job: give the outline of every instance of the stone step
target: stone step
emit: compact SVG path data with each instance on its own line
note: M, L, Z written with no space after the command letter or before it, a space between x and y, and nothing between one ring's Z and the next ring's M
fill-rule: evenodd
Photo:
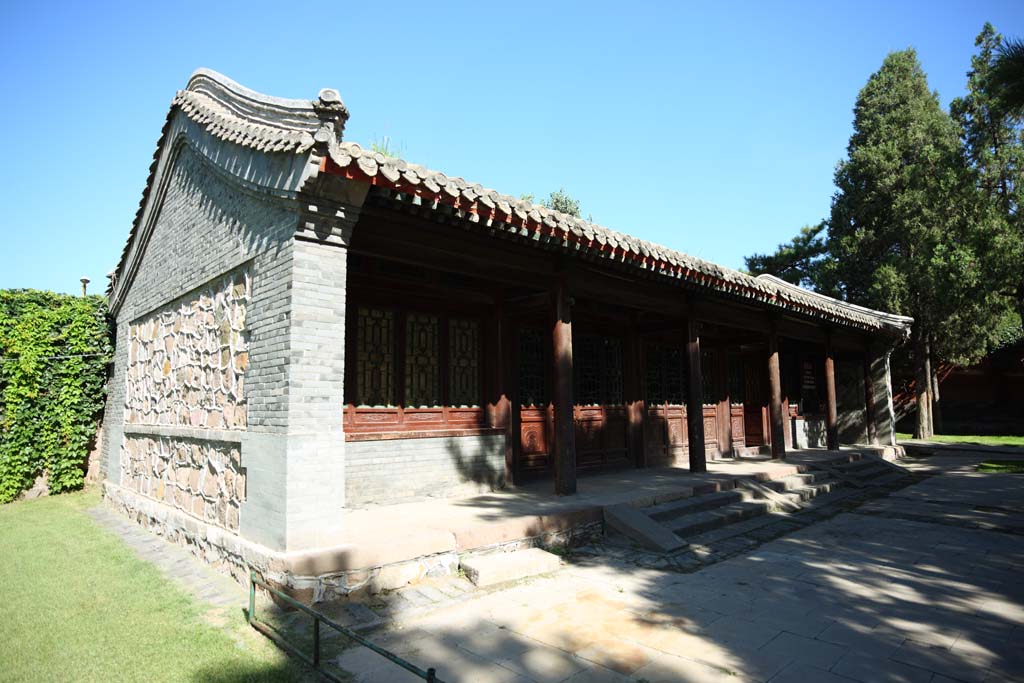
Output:
M900 472L890 469L890 472L877 477L870 480L870 484L874 486L877 485L882 486L900 481L909 476L909 473Z
M880 476L885 475L893 471L888 465L878 462L873 462L870 467L861 468L855 472L847 472L847 476L851 476L866 482L871 481Z
M736 502L709 510L695 513L677 521L673 526L674 533L681 538L686 538L692 536L733 523L766 514L771 510L771 503L764 500L750 500L748 501Z
M778 492L784 492L789 490L806 486L812 485L818 482L827 480L829 476L827 472L820 471L818 472L803 473L788 476L780 479L760 482L764 485Z
M484 555L469 556L460 558L460 566L467 578L477 586L487 586L521 579L558 570L560 566L560 558L539 548L530 548L511 552L497 552Z
M752 492L735 488L729 490L682 499L644 509L643 512L656 521L662 523L669 523L684 516L721 507L733 503L749 500L753 498Z
M837 480L829 480L805 486L791 489L779 494L780 495L798 504L802 504L819 496L827 494L837 490L843 485Z
M830 467L845 473L851 473L867 468L869 468L877 462L869 458L865 458L858 456L857 458L849 461L842 461L830 463Z
M604 521L607 527L622 534L631 540L647 548L660 552L671 552L684 547L688 544L677 536L665 526L653 519L641 509L625 504L618 504L603 508Z

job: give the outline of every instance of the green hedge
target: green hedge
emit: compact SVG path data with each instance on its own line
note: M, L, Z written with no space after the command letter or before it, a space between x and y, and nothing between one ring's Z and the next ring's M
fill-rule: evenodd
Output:
M107 369L112 357L112 337L104 296L79 297L35 290L0 290L0 503L9 502L32 485L36 477L48 473L50 491L55 493L80 488L84 482L86 462L104 404Z

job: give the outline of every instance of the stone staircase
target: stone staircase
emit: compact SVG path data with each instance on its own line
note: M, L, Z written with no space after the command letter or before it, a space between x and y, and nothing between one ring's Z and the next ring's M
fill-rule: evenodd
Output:
M670 552L683 548L696 537L735 524L773 514L792 514L807 508L817 498L818 504L848 496L857 489L885 486L896 483L910 475L905 470L876 456L851 453L826 462L808 464L805 471L776 479L732 478L718 481L714 491L697 494L648 507L637 508L625 505L607 507L604 511L606 528L623 535L631 541L652 550Z

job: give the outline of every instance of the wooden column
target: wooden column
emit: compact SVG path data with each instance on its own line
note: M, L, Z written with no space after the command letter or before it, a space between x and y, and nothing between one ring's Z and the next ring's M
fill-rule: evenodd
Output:
M627 434L630 457L636 467L647 467L644 439L644 417L646 412L643 397L643 372L642 341L638 332L636 316L633 316L626 342L626 355L624 371L624 382L626 391L628 430Z
M835 377L834 351L832 344L831 332L827 332L825 344L825 373L826 395L826 447L830 450L838 450L839 446L837 405Z
M703 387L700 342L697 322L691 314L687 320L687 359L688 363L687 418L689 457L689 471L696 473L702 473L707 471L703 414Z
M863 361L864 369L865 402L866 418L866 427L868 440L869 444L878 444L878 437L875 419L876 407L873 376L873 360L871 352L865 352Z
M786 452L781 380L778 333L773 322L768 338L768 369L770 393L769 398L769 404L771 451L773 459L784 459Z
M554 451L555 493L561 495L576 493L576 458L573 413L574 409L571 303L565 277L561 276L557 279L552 295L553 321L554 401Z

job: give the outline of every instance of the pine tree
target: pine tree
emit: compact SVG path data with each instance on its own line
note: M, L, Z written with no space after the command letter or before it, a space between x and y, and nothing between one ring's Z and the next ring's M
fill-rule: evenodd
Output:
M1018 314L1024 314L1024 216L1020 213L1024 200L1024 111L1007 106L1004 96L1004 87L996 75L1005 47L1003 37L987 22L975 42L979 52L972 58L967 85L967 94L951 102L951 113L959 126L969 167L980 196L979 219L984 229L981 236L991 257L986 264L986 272L992 279L990 290L994 294L1005 293L1016 300Z
M890 53L860 92L855 107L854 131L848 146L848 158L839 164L834 178L838 190L833 199L827 246L832 257L822 265L822 283L849 301L911 316L915 319L912 332L918 406L917 437L931 437L930 340L938 337L943 326L960 315L964 307L983 287L979 274L982 270L973 229L974 200L966 177L956 125L941 107L937 94L930 90L914 49Z
M778 246L775 252L770 254L754 254L745 258L746 269L753 275L771 274L793 284L812 288L816 288L818 283L818 272L822 259L827 255L826 234L827 223L821 220L817 225L802 227L798 235L789 242Z

